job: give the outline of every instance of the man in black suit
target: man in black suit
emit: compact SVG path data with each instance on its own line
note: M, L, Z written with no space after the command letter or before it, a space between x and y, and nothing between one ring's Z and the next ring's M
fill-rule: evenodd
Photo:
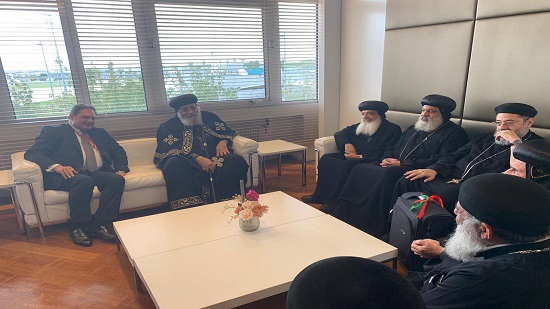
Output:
M35 143L25 154L25 159L37 163L43 170L44 190L59 190L69 192L70 226L72 240L75 244L83 246L92 246L92 237L113 241L117 237L109 230L108 225L118 218L120 203L125 183L125 174L129 172L127 155L123 148L103 129L94 127L96 115L96 110L92 105L78 104L73 107L69 116L69 123L56 126L47 126L43 128ZM92 216L90 206L93 190L96 185L101 193L99 207L96 213Z

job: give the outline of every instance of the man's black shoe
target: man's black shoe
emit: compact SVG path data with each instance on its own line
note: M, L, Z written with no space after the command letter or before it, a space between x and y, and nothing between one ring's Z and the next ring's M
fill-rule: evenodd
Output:
M82 246L88 247L92 245L92 240L89 235L85 232L83 228L79 228L72 231L71 232L71 236L73 243L77 245Z
M91 226L88 230L88 234L89 233L91 237L96 238L102 239L104 240L115 241L117 238L115 234L111 233L105 225L102 225L98 227Z
M302 196L301 199L304 203L314 203L314 201L312 195L305 195L307 196Z

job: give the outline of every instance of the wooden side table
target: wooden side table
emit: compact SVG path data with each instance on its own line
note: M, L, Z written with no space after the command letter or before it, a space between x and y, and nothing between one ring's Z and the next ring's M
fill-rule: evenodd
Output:
M0 189L9 189L14 206L14 208L19 228L21 234L25 234L27 232L25 223L23 220L21 210L16 195L16 191L15 189L17 185L27 185L32 199L34 208L38 221L38 226L40 231L41 237L44 237L43 227L42 227L40 215L38 209L36 200L32 186L31 182L16 182L13 178L13 174L11 170L0 170Z
M273 140L271 141L258 142L258 148L257 152L259 159L259 168L261 176L261 189L262 193L265 192L265 157L271 155L278 155L278 175L281 176L281 158L282 154L296 152L302 152L302 185L305 186L306 184L306 155L307 147L282 140Z

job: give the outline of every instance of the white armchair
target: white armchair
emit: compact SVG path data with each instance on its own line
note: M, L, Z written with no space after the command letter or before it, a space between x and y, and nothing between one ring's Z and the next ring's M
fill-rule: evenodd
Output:
M316 153L315 159L316 167L316 180L318 176L318 169L317 169L320 158L325 154L333 153L337 153L338 151L335 140L334 136L325 136L327 137L322 137L315 140L314 143L314 149Z
M38 226L42 234L42 225L49 225L66 222L69 217L68 200L68 192L52 190L44 191L42 173L41 168L33 162L23 159L24 151L12 154L12 170L15 181L30 183L32 186L16 186L16 197L20 205L25 223L32 227ZM162 173L153 163L153 158L156 146L156 138L144 138L119 141L119 143L126 151L131 172L127 174L125 188L122 198L120 212L126 212L163 205L167 200L165 182ZM252 168L252 178L248 172L247 186L258 184L258 158L257 153L258 143L251 139L240 136L236 136L233 141L233 147L236 153L242 156ZM100 193L96 188L93 194L93 198L91 204L92 212L97 211ZM30 187L34 195L39 216L37 218Z

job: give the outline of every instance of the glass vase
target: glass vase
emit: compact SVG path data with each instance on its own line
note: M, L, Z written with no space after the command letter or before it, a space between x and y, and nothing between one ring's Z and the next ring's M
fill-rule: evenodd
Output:
M259 217L252 217L251 219L245 220L239 218L239 225L242 230L246 232L250 232L254 231L258 229L260 225L260 221Z

